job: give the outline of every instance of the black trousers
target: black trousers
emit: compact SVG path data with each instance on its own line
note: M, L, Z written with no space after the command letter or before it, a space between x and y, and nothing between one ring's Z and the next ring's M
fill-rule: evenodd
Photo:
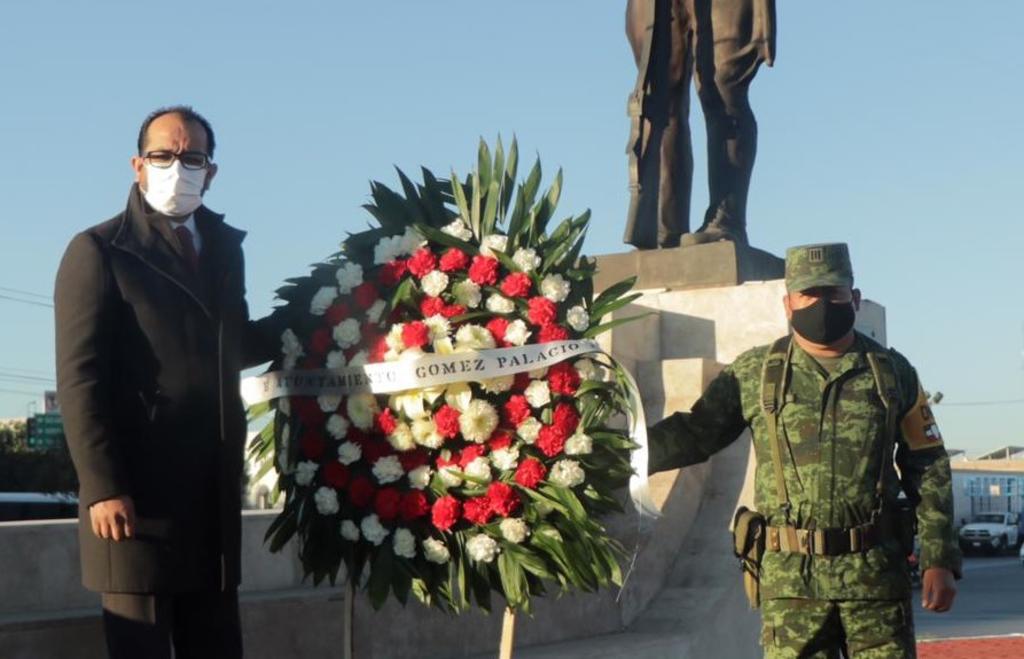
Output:
M240 659L243 655L237 590L174 594L137 594L103 593L102 598L105 633L110 659L185 659Z

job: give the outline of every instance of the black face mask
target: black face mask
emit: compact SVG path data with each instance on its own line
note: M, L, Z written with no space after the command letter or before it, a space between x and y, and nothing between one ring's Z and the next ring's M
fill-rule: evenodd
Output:
M798 310L793 310L791 323L794 330L809 341L821 345L826 345L844 337L853 328L855 319L855 310L852 302L843 302L837 303L829 301L822 297L809 306Z

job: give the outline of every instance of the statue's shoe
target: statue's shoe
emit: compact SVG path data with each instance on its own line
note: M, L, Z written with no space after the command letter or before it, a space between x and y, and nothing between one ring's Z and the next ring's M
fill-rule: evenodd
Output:
M696 232L684 234L681 239L681 246L685 247L722 241L730 241L743 246L749 245L745 229L733 230L713 226L709 226Z

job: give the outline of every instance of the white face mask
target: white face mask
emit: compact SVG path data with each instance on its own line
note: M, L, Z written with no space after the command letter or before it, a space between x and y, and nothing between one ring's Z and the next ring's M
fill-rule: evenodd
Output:
M145 200L153 209L162 214L174 217L187 216L196 210L202 203L203 186L208 169L193 170L184 168L177 159L168 168L159 168L146 164L147 184L143 192Z

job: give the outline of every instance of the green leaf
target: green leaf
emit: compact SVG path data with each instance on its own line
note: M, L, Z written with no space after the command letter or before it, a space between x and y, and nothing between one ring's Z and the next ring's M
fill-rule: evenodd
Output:
M485 140L482 137L479 142L477 170L478 178L474 181L474 185L478 187L482 186L487 187L491 181L492 168L492 163L489 148Z
M600 310L602 306L617 299L631 289L635 284L637 277L633 276L610 286L595 298L591 306L594 314L601 315Z
M451 191L460 214L465 222L471 223L471 215L469 205L465 194L465 190L456 173L453 170L451 178ZM426 236L428 239L433 240L432 236Z
M491 181L488 187L484 212L481 221L482 236L486 236L494 233L496 221L500 191L498 181Z
M525 577L522 569L514 557L508 551L504 551L498 555L498 571L506 599L510 607L519 608L524 603L524 592L526 588Z
M605 303L600 308L596 308L591 311L592 318L599 319L630 304L641 297L643 293L633 293Z
M390 547L385 545L378 548L377 556L373 562L367 588L371 604L375 610L379 610L386 601L391 587L393 563L393 557Z
M479 172L473 172L471 179L471 188L470 222L471 228L474 234L478 239L482 239L483 235L481 223L481 207L483 190L481 185Z
M650 312L614 320L591 328L584 332L584 338L593 338L605 332L622 325L645 317L650 315L655 312Z

